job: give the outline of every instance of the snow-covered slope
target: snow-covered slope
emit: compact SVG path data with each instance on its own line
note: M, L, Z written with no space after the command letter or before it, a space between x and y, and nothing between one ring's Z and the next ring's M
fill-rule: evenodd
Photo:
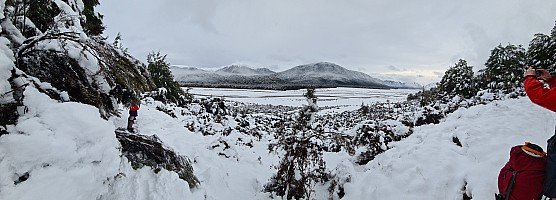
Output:
M546 147L546 140L553 134L556 118L552 113L533 104L526 98L521 98L496 102L459 110L451 114L439 124L422 126L415 129L413 134L399 142L389 144L391 148L364 166L353 163L353 158L343 151L336 153L324 153L328 170L340 169L345 176L351 177L351 181L345 184L345 199L462 199L464 191L474 199L490 199L497 190L496 178L500 169L508 160L510 148L527 140ZM267 194L261 192L263 186L274 171L272 167L278 162L278 155L269 154L266 148L269 138L258 141L232 131L231 135L227 137L217 135L204 136L186 130L180 123L184 119L174 119L156 110L155 105L143 106L139 126L142 134L156 134L170 146L181 154L189 156L195 160L194 166L201 183L200 189L193 192L193 197L215 199L269 199ZM224 152L233 157L227 158L218 155L219 147L211 150L211 146L216 145L225 140L229 146ZM317 186L317 199L328 199L327 188ZM253 148L237 145L239 141L253 141ZM224 129L238 125L230 120L230 124L219 128ZM455 136L462 144L462 148L452 141Z
M554 134L555 118L554 114L531 103L525 96L520 99L506 100L459 110L451 114L438 125L429 125L416 128L411 136L393 145L393 148L382 154L362 168L355 168L351 183L346 184L346 199L462 199L463 191L474 199L492 199L493 195L497 190L497 178L500 168L509 160L509 151L512 146L522 144L526 141L530 141L546 148L546 140ZM461 143L462 147L456 145L453 141L453 137L457 137Z
M28 87L24 93L26 97L24 103L26 111L18 120L18 125L8 127L9 134L0 136L0 199L28 200L43 199L85 200L94 199L102 200L115 199L170 199L187 198L191 195L187 182L179 179L176 174L162 169L160 173L156 174L148 167L137 170L133 169L125 157L120 156L119 145L114 134L115 127L112 123L101 118L96 107L73 102L60 103L51 99L32 87Z

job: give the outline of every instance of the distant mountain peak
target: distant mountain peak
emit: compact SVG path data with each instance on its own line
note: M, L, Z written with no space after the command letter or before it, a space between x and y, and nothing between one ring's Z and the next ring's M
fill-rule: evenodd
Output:
M252 68L242 65L229 65L231 66L226 66L216 71L223 71L233 73L239 73L243 71L249 71L253 70Z
M267 75L276 73L266 68L262 68L254 69L250 67L243 65L231 65L222 68L216 71L217 73L227 75L241 75L245 76L262 75Z
M308 64L297 66L298 67L306 67L323 68L338 68L345 69L345 68L337 64L329 62L319 62L317 63Z
M275 74L276 72L271 70L267 68L258 68L254 70L257 71L259 74L264 75L268 75Z

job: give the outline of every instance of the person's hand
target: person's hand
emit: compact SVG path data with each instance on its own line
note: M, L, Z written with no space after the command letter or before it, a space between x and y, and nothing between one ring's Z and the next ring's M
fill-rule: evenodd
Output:
M553 77L552 76L547 70L543 69L534 69L531 67L529 67L524 73L524 77L530 76L534 76L545 81L545 82L550 81L551 81ZM540 71L540 76L537 76L537 75L536 71Z
M546 83L547 82L552 80L552 76L551 75L547 70L543 69L536 69L540 71L541 71L541 75L537 78L543 79Z
M530 67L525 71L523 76L525 77L530 76L536 76L536 72L535 72L536 70L531 67Z

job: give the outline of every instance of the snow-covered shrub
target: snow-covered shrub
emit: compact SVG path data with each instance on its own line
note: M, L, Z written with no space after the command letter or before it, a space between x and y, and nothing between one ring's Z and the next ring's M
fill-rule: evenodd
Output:
M384 121L368 121L357 127L355 136L353 139L353 144L358 147L365 148L357 155L355 163L363 165L374 159L376 155L382 153L388 149L388 143L395 141L398 141L408 136L413 132L411 128L407 127L398 121L390 120Z
M285 151L277 168L277 172L271 177L269 182L264 187L264 191L289 199L300 199L305 198L310 199L314 191L315 184L322 183L328 179L328 175L326 172L326 165L322 157L323 151L323 128L317 129L311 125L315 114L318 110L314 89L308 89L304 95L308 103L299 112L294 121L288 121L277 131L276 136L279 138L277 142L269 145L270 152L276 152Z
M345 161L341 163L335 168L330 172L330 185L328 189L329 193L329 199L341 199L345 195L344 184L345 184L351 181L351 175L354 171L353 166L350 162Z
M185 91L180 87L179 83L175 81L173 76L170 70L170 64L166 60L166 55L161 55L160 52L155 53L151 53L147 56L148 68L151 77L157 88L160 88L156 94L152 94L154 99L164 102L174 103L180 106L184 106L192 100L192 95Z

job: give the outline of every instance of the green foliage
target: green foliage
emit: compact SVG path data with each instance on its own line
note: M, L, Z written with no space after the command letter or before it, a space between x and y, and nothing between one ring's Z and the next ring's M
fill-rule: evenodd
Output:
M505 94L516 92L520 85L526 61L526 52L520 45L516 46L516 45L509 44L506 46L499 45L492 50L490 56L485 64L486 69L482 70L480 76L478 76L478 83L479 88L488 90L492 92L501 92Z
M533 39L529 44L529 48L527 52L527 65L534 68L541 68L546 69L553 74L556 72L556 24L551 31L551 35L547 35L539 33L535 35Z
M127 51L129 50L125 47L124 47L122 43L123 39L120 33L118 32L117 36L115 37L113 42L112 45L114 47L119 49L125 53L129 52Z
M445 73L441 80L438 84L438 88L441 95L445 97L450 98L459 95L465 98L469 98L475 94L476 90L474 86L473 74L472 66L468 66L466 60L460 59L454 66L449 68Z
M551 31L551 38L555 39L556 37L556 24Z
M38 0L28 3L28 9L25 13L26 17L33 22L40 31L44 32L50 28L54 22L54 17L58 15L61 12L57 5L53 1L47 0ZM31 35L24 35L28 37Z
M175 103L179 105L184 105L188 102L191 102L192 96L189 94L183 91L179 84L175 81L173 76L169 68L170 64L166 60L166 55L162 56L160 52L154 53L155 52L148 54L147 59L148 65L147 67L153 81L157 88L162 88L157 96L160 97L156 100L160 100L164 102L170 102Z
M535 68L543 68L548 70L551 72L555 72L556 69L554 69L555 65L553 64L555 63L553 58L555 50L551 48L553 43L550 36L544 34L538 33L534 37L529 44L529 47L527 51L527 66Z
M264 186L265 192L270 192L287 199L310 199L314 191L314 185L328 180L328 175L326 172L326 164L322 157L323 147L324 129L321 127L312 128L311 124L312 118L317 111L316 104L316 97L313 89L308 89L304 95L309 103L299 113L293 124L285 124L277 131L278 143L269 145L269 150L275 152L279 149L285 150L285 154L279 164L277 172L271 178L269 183ZM292 121L291 119L284 121Z
M308 99L316 99L315 92L315 88L307 88L306 91L307 92L302 95Z
M82 13L85 17L85 18L81 20L81 24L85 31L88 35L101 35L105 29L105 28L102 21L103 17L104 16L98 13L95 13L94 7L100 4L98 0L83 0L84 7Z
M6 125L16 124L17 123L18 115L17 108L22 105L20 105L17 103L2 103L4 104L0 104L0 130L2 126L3 127L5 128ZM1 136L1 132L0 134Z
M423 90L416 93L417 94L411 95L413 94L408 95L407 100L410 101L415 100L419 101L419 105L422 106L426 106L431 104L436 100L437 94L437 90L434 88L433 88L429 90L425 90L423 87Z
M363 116L369 114L369 106L362 103L359 109L359 111Z
M55 16L59 15L61 11L55 2L51 0L7 0L5 5L11 8L12 12L8 14L11 18L11 20L21 31L25 37L31 37L36 35L35 30L29 27L29 24L25 24L25 21L18 17L32 21L35 26L39 31L44 32L53 28L54 20ZM102 20L103 16L100 14L95 12L94 8L99 4L99 0L83 0L83 10L79 11L81 15L80 17L81 25L87 34L97 36L102 34L105 29ZM67 4L73 5L69 3L70 0L64 0ZM72 8L78 12L77 7ZM72 3L75 5L78 3Z

